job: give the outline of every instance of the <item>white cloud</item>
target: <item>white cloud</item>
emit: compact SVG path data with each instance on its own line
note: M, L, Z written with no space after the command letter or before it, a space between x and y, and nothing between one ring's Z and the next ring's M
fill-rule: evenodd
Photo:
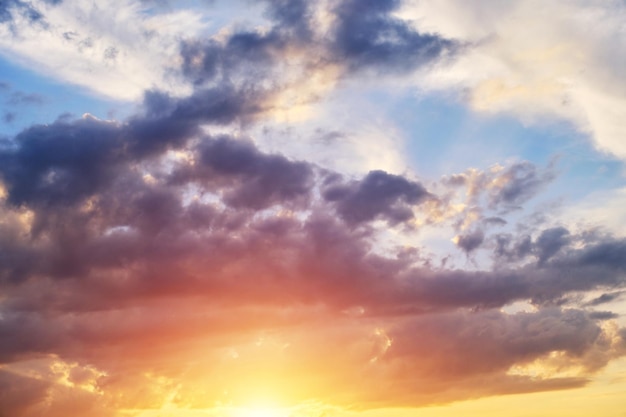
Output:
M146 9L139 0L124 0L112 3L102 0L77 0L54 6L41 1L32 1L33 6L43 14L43 20L32 22L18 13L14 13L15 21L12 28L8 25L0 26L0 53L41 74L54 77L58 80L83 87L97 94L118 99L131 100L139 98L145 89L157 87L173 91L182 91L184 83L174 75L174 70L178 65L178 46L181 39L199 34L207 26L202 16L189 10L172 11L157 14Z
M457 90L475 110L487 112L504 112L514 114L528 124L548 117L571 121L578 129L591 135L597 148L626 159L626 79L623 75L626 67L626 2L615 0L600 1L562 0L548 2L533 0L501 2L496 0L482 0L470 2L459 0L410 0L399 13L400 17L412 20L420 30L434 32L463 42L468 45L456 62L419 75L418 82L421 88L439 90Z

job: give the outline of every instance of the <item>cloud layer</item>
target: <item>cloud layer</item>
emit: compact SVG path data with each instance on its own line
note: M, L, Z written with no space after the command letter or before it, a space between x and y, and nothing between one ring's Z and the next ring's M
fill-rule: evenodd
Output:
M102 120L89 115L32 126L0 143L0 414L20 417L76 415L115 416L124 411L167 407L203 409L268 397L290 404L313 400L346 407L420 406L482 396L581 387L610 362L626 353L626 330L617 324L615 312L597 309L622 296L626 282L626 239L606 233L520 219L516 214L557 177L554 166L541 167L527 161L512 161L483 170L473 168L433 180L375 169L357 177L261 148L244 130L267 119L305 82L326 73L333 80L298 99L311 102L343 80L406 77L465 54L466 42L418 30L401 15L400 1L344 1L329 2L263 1L265 24L260 27L230 27L215 35L180 38L166 30L148 37L169 46L177 38L177 64L169 68L186 88L168 90L160 81L136 88L145 89L138 111L123 121ZM14 1L0 6L2 29L31 41L58 30L54 18L88 6ZM454 238L457 253L476 264L461 268L432 257L420 244L385 246L385 233L424 233L432 231ZM508 309L513 303L527 303L528 309L514 313ZM138 27L163 19L158 15L143 20ZM191 23L193 34L198 20L180 12ZM132 16L139 3L127 3ZM92 84L90 76L76 82ZM119 56L111 50L104 60Z

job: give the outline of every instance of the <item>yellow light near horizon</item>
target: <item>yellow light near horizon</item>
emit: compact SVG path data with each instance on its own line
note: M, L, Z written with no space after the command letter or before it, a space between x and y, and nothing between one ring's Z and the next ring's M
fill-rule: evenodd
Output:
M287 417L288 415L285 411L273 408L261 407L251 407L253 408L248 408L237 410L234 417Z

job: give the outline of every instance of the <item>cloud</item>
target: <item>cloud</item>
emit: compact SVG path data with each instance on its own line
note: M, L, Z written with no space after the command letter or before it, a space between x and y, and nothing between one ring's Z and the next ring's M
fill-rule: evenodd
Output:
M507 211L515 209L533 197L547 184L555 178L554 168L550 166L543 169L539 168L534 164L527 161L510 163L507 167L497 164L484 171L480 171L476 169L470 169L466 172L450 176L443 181L454 187L461 186L466 187L470 202L476 204L482 196L486 195L489 208Z
M489 0L469 4L456 0L442 2L422 1L407 1L398 13L399 17L413 21L419 27L467 45L454 63L427 73L416 82L427 90L438 89L457 91L464 101L480 112L513 114L526 123L541 123L546 120L566 120L582 132L589 134L595 147L623 159L626 151L620 138L624 136L623 117L625 84L620 76L624 55L614 51L623 51L626 40L621 27L626 9L621 1L557 1L547 5L538 1L513 1L505 5Z
M58 59L94 53L119 75L132 68L149 58L180 57L172 66L190 90L162 88L161 67L146 80L132 88L125 82L108 89L106 77L90 76L76 81L108 94L143 95L137 112L123 121L62 117L50 124L33 125L0 143L0 340L0 412L20 416L79 414L116 417L123 410L165 410L170 407L206 409L217 403L241 404L265 393L289 404L315 399L339 406L420 406L482 396L581 387L612 360L626 354L625 330L617 325L615 312L590 309L617 298L626 284L626 242L622 237L551 225L539 229L516 218L516 212L555 178L554 167L516 161L482 170L472 168L433 182L379 169L353 175L263 148L247 130L273 117L283 96L310 78L332 69L333 83L352 77L405 76L458 52L459 43L417 30L396 15L401 4L394 1L292 2L267 1L262 24L234 26L200 37L197 18L191 19L188 38L167 24L162 34L140 35L136 43L117 42L153 24L187 17L189 12L161 15L169 6L163 3L127 31L122 26L143 10L133 1L89 19L113 24L115 30L86 29L77 23L75 34L60 23L92 7L80 2L63 10L36 2L50 27L19 27L29 43L52 31L52 45L65 41L79 52L60 54ZM447 242L457 233L456 246L476 258L493 249L493 258L472 268L459 268L430 256L420 244L419 233L434 233ZM152 47L129 65L129 49L140 49L152 39L164 48L163 56ZM506 307L517 302L530 303L534 311L508 314ZM328 142L344 137L334 131L322 138ZM64 67L57 76L66 77L72 72ZM390 244L384 239L391 234L399 236Z
M336 72L332 67L345 68L338 73L374 69L378 72L408 72L453 53L457 44L432 34L422 34L390 14L398 6L393 2L385 2L384 7L374 3L344 2L333 8L323 2L313 5L297 1L283 2L265 1L265 21L271 28L262 25L233 27L225 26L215 33L219 19L209 25L205 19L227 13L216 4L196 6L199 10L189 9L179 11L166 7L149 7L141 2L127 0L115 8L108 8L104 3L80 2L56 6L49 2L14 2L15 7L4 7L2 14L7 22L12 17L11 9L32 10L45 25L13 25L14 33L5 25L5 42L0 42L0 49L19 62L36 66L67 81L109 97L125 100L138 99L144 91L155 87L178 95L187 94L191 89L181 74L197 84L208 81L219 75L234 82L264 79L290 86L320 74ZM37 46L46 42L46 52ZM182 74L177 65L182 58ZM356 7L360 13L352 13Z
M402 71L412 69L422 64L432 62L446 53L457 49L455 43L431 34L421 34L405 22L392 16L393 11L398 7L399 2L394 0L372 1L350 1L340 2L336 9L335 41L332 45L332 49L336 58L347 62L349 68L355 69L374 68L397 70Z
M17 63L106 97L123 100L137 100L145 90L156 87L179 92L185 89L184 84L173 75L177 67L176 62L180 38L197 34L206 27L196 14L186 11L150 14L138 1L126 0L112 8L105 2L80 1L63 3L38 0L29 2L16 1L14 7L0 9L3 17L10 11L12 20L4 19L4 25L0 25L1 36L0 49L4 56Z
M261 153L251 142L224 137L203 140L192 163L183 165L172 174L172 181L176 183L193 181L202 184L206 190L218 189L220 183L229 190L222 198L227 205L237 208L263 209L275 204L287 207L292 203L297 207L307 206L313 183L313 170L308 164L301 162L293 162L280 155L266 155ZM294 202L301 200L300 205Z
M336 184L334 180L323 189L323 197L334 204L340 217L349 224L356 225L379 218L387 220L392 225L413 219L412 206L416 205L428 198L429 194L425 188L419 183L410 181L400 176L389 174L383 171L372 171L360 181L356 181L348 184Z
M464 235L457 236L455 239L455 244L468 254L476 249L483 243L484 239L484 233L480 230L476 230Z
M598 297L588 302L588 305L593 306L597 306L603 304L608 303L617 299L623 295L624 293L620 291L613 293L605 293Z
M251 393L236 384L237 377L256 382L268 377L294 402L313 394L335 404L417 405L506 392L520 392L577 386L621 351L616 346L603 352L601 340L612 337L596 321L614 316L543 306L575 292L624 287L622 240L595 236L578 248L570 244L583 238L561 229L547 229L531 242L530 253L544 261L475 272L423 266L396 251L384 256L373 251L375 233L366 226L380 220L393 224L407 221L425 200L436 197L418 182L377 170L352 181L304 162L260 151L251 141L229 136L207 136L193 126L206 122L230 122L221 110L186 111L192 98L178 100L163 96L147 97L145 112L124 122L106 122L89 117L26 129L3 149L3 260L0 274L7 298L2 301L0 332L12 341L0 349L0 359L5 365L51 355L108 373L100 389L109 398L138 385L151 387L142 396L121 401L119 408L159 408L161 387L183 386L182 401L193 401L202 408L223 397L211 376L221 372L238 402ZM549 375L539 380L509 373L513 367L543 358L553 351L561 351L570 367L584 366L582 373L563 379ZM531 299L539 309L537 313L508 316L497 309L512 302ZM335 386L360 371L379 381L378 390L365 380L337 397ZM266 348L255 347L255 334L274 334L278 341ZM201 349L206 358L194 366L182 357L196 358ZM232 118L247 117L244 108L235 105ZM154 371L170 385L143 377ZM204 389L206 401L192 398L197 389ZM405 381L406 390L392 391L399 381ZM311 389L283 387L286 381ZM27 397L17 380L9 383ZM54 396L62 402L65 394L54 389ZM451 393L447 388L453 379L458 387ZM531 329L538 324L544 330L536 334ZM588 357L601 357L591 366ZM485 381L476 390L475 379ZM154 361L164 364L155 371Z
M539 263L543 263L558 252L563 247L568 243L568 239L569 231L562 227L548 229L543 231L537 239L536 244L537 255Z

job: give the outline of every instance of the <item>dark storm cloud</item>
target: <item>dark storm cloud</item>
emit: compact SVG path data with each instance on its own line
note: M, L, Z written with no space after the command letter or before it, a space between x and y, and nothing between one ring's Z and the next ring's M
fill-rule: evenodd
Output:
M408 180L401 176L389 174L384 171L371 171L363 179L345 184L329 184L323 191L323 197L334 205L339 216L350 225L356 225L376 219L383 219L393 225L411 220L414 216L412 208L430 196L428 191L419 183Z

